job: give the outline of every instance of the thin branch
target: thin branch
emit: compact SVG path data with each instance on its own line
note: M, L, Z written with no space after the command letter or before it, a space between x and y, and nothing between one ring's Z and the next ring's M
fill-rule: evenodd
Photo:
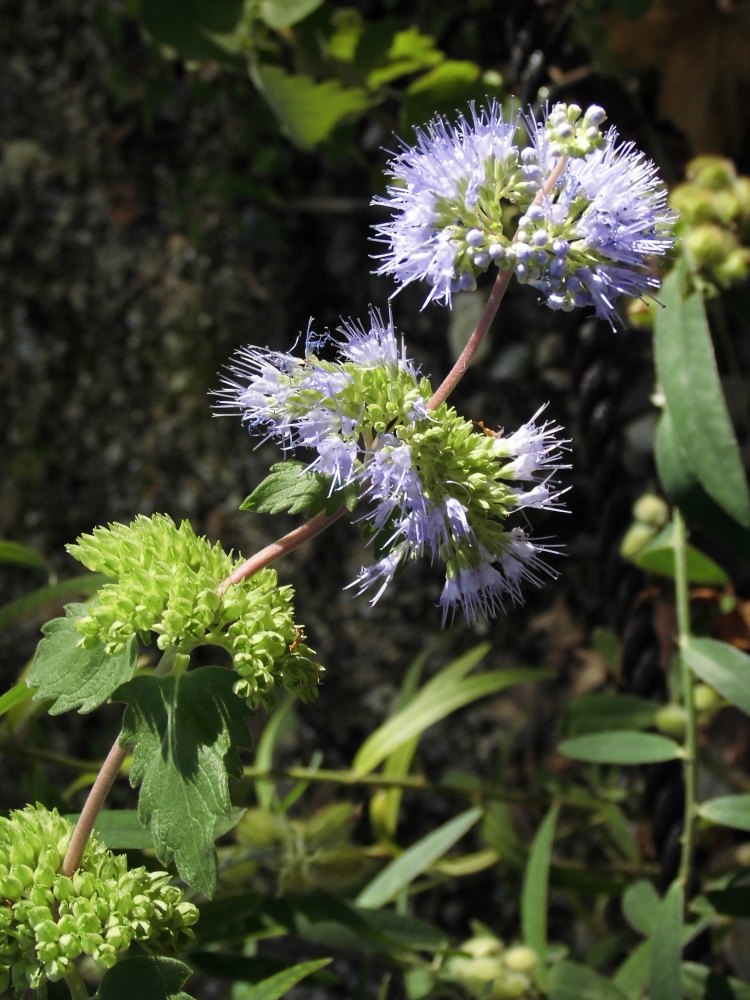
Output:
M465 373L487 333L509 284L515 268L514 264L504 270L500 270L488 300L476 328L463 351L446 378L433 395L427 404L429 409L437 409L448 397ZM532 205L539 203L545 195L550 193L567 166L569 158L563 155L558 161L548 179L533 200ZM512 242L516 242L517 232Z
M109 753L90 792L76 826L61 869L63 875L71 877L80 866L86 846L91 835L96 819L113 784L131 748L121 748L116 740Z
M346 512L346 505L342 504L340 508L332 515L328 517L320 513L303 525L262 549L239 566L232 574L222 581L218 588L218 592L221 596L228 586L236 584L252 576L271 563L316 536L338 519Z

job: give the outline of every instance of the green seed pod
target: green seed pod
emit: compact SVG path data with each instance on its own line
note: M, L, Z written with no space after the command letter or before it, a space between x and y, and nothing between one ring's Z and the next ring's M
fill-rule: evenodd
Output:
M656 727L662 732L671 736L680 737L685 733L687 718L685 710L681 706L674 704L663 706L657 713L655 719Z

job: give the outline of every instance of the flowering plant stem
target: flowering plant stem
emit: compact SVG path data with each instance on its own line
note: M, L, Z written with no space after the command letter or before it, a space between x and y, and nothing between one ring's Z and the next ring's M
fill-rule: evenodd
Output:
M88 990L79 969L75 965L71 963L68 973L64 976L71 994L72 1000L89 1000L89 995Z
M684 888L689 884L694 849L697 789L697 725L694 698L694 686L693 675L683 653L690 640L690 615L687 570L687 549L685 521L679 509L675 508L673 516L673 543L675 563L675 584L678 627L678 646L680 655L683 701L686 714L686 731L684 747L684 768L685 804L681 861L678 877Z
M429 409L437 409L448 397L465 373L478 349L484 339L495 316L514 272L514 265L499 271L494 286L479 321L466 346L448 375L427 404ZM567 166L568 157L562 156L559 160L543 187L536 195L532 204L537 205L545 195L549 194ZM516 243L516 236L512 241Z
M109 792L131 748L120 748L118 736L108 754L90 791L78 820L61 868L61 874L71 878L81 864L86 846L89 840L98 815L102 808ZM179 651L173 645L165 651L155 671L155 675L163 675L169 672L176 663Z

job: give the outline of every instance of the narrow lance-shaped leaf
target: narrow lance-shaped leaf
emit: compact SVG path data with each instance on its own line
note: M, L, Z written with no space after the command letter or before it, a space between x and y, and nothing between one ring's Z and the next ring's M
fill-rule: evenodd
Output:
M38 553L34 550L20 543L0 539L0 563L4 563L45 570L47 569L47 564L45 559Z
M722 391L702 297L697 291L683 297L682 290L686 274L685 264L678 264L663 282L661 292L664 308L657 311L654 336L657 371L664 391L676 438L687 456L691 469L711 497L729 514L745 527L750 527L750 495L737 442Z
M306 977L328 965L332 961L329 957L292 966L263 981L250 985L236 987L233 993L234 1000L279 1000L294 986Z
M271 715L258 742L255 760L255 766L265 771L270 771L273 766L273 757L275 745L280 729L294 701L294 695L287 695L282 702ZM276 787L275 782L265 779L255 780L255 790L258 802L262 809L270 810L276 794Z
M682 756L682 748L672 740L660 735L626 730L585 735L564 741L558 748L560 753L571 758L592 763L630 765L659 762L678 758Z
M684 907L684 890L680 882L673 882L662 901L652 940L652 960L650 982L650 1000L682 1000L681 963L683 911Z
M0 717L27 699L31 697L31 693L25 681L21 680L13 687L4 693L0 698Z
M741 830L750 831L750 794L738 794L718 797L701 803L699 810L700 815L714 823Z
M75 595L89 596L94 593L105 584L111 582L110 578L98 573L86 573L49 586L38 589L0 608L0 630L5 629L12 624L58 600Z
M536 952L539 959L536 976L540 987L546 990L548 983L546 963L547 939L547 907L549 875L555 829L559 810L559 805L553 805L542 822L533 841L525 870L521 904L521 915L522 931L525 944Z
M447 852L478 820L482 814L482 808L476 807L461 814L428 835L412 846L396 859L389 863L359 895L356 900L356 905L360 907L376 909L395 899L399 892L425 871Z
M692 671L706 683L713 687L725 698L746 713L750 715L750 656L729 644L711 639L701 639L691 638L683 654Z
M34 689L34 701L53 700L54 704L49 709L51 716L77 708L81 714L90 712L108 700L117 687L132 678L136 669L138 652L136 638L131 638L122 654L107 655L103 644L91 649L79 645L83 637L76 627L76 622L87 615L88 609L85 604L70 604L65 607L65 617L54 619L42 627L44 637L39 643L27 679L28 686Z
M205 667L185 673L135 678L115 691L114 699L127 702L120 745L134 747L130 779L134 787L141 785L138 814L143 825L151 823L157 857L165 865L173 858L183 879L210 897L216 885L217 863L213 846L217 824L231 820L232 812L228 789L228 774L240 777L242 772L237 746L250 747L250 736L245 719L249 711L244 702L231 691L236 674L222 667Z

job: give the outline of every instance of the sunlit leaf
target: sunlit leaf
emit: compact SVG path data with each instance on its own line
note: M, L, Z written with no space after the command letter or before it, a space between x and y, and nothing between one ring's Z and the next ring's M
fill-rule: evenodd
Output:
M266 980L250 985L237 984L233 993L233 1000L278 1000L301 980L323 968L332 961L329 957L292 966Z
M702 297L697 291L683 297L682 288L685 277L685 267L678 264L662 283L661 296L664 308L657 311L654 338L657 371L665 394L675 436L686 455L691 469L710 496L730 515L745 527L750 527L750 495L739 450L721 386Z
M521 918L523 939L527 946L534 950L540 960L537 969L537 980L542 990L547 987L546 953L547 949L547 906L550 865L559 806L553 805L542 822L532 843L525 871L521 902Z
M266 24L276 30L298 23L321 6L324 0L261 0L260 7L261 16Z
M701 803L698 810L700 815L714 823L740 830L750 831L750 794L738 794L718 797Z
M435 830L412 846L397 858L390 862L358 896L355 903L359 907L376 909L395 899L398 893L439 859L478 821L482 814L482 808L476 807L461 814Z
M586 735L564 741L558 748L560 753L573 759L595 763L625 765L651 763L675 759L682 756L682 748L672 740L656 734L623 730Z
M3 715L32 696L31 692L25 681L21 680L13 687L4 693L0 698L0 716Z
M286 511L292 514L305 512L310 518L322 512L327 516L333 515L343 503L351 512L356 505L358 494L358 485L353 483L336 490L331 490L331 479L307 469L305 463L289 460L272 466L269 474L240 506L240 510L275 514Z
M691 638L682 653L691 669L702 680L718 691L723 697L750 715L750 656L733 646L716 640Z
M431 36L421 34L415 26L395 33L387 57L387 64L374 70L368 75L367 84L373 90L403 76L437 65L445 59L445 54L436 48L435 39Z
M132 636L122 654L108 655L103 644L91 649L81 646L82 635L75 623L89 613L86 604L68 604L65 608L65 617L54 619L42 627L44 637L39 643L26 682L34 691L34 701L54 701L48 712L55 715L75 709L84 714L92 711L108 700L118 686L133 677L137 666L138 648L136 639Z
M682 1000L681 967L682 936L684 899L684 889L680 882L674 881L668 890L661 903L652 939L652 955L649 1000Z
M361 115L370 106L370 98L364 89L357 87L346 88L333 78L317 83L309 76L301 74L288 74L279 66L258 64L253 67L253 78L279 121L282 131L301 149L311 149L328 137L336 126L345 119Z

